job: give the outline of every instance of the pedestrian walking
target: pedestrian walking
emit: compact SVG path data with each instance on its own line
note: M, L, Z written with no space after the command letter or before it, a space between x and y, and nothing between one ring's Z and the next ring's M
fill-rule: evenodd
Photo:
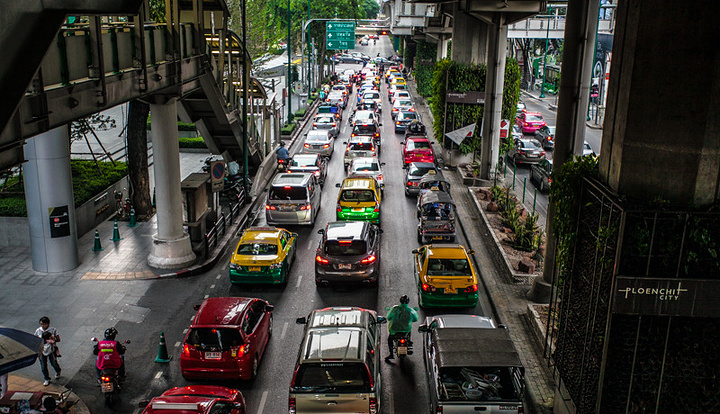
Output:
M44 385L48 386L51 381L48 368L48 361L52 366L56 373L56 379L61 376L61 368L57 359L60 355L57 344L61 339L56 329L50 326L50 320L46 315L39 319L40 326L35 330L35 335L43 339L38 351L38 357L44 378Z

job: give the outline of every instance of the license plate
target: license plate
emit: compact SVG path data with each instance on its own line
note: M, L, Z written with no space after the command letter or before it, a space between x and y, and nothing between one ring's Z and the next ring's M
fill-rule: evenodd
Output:
M205 358L208 359L221 359L221 352L205 352Z
M338 269L344 270L348 270L351 269L352 265L350 264L338 264Z
M405 346L399 346L397 349L397 354L400 355L407 355L408 348Z
M283 205L282 207L281 205L281 210L284 211L293 211L294 209L294 205Z
M455 294L457 293L457 289L453 287L448 287L444 289L444 293L449 294Z
M112 382L103 382L101 385L101 391L104 393L109 393L113 392L114 387Z
M261 271L261 267L257 266L251 266L253 267L249 267L249 271L252 272L259 272Z
M353 208L353 212L363 212L364 210L364 208Z
M442 240L443 238L443 236L434 236L433 235L432 240Z

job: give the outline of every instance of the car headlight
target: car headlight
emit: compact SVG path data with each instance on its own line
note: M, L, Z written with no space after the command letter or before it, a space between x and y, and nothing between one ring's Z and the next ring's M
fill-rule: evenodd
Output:
M282 266L282 262L278 262L280 263L275 263L270 265L269 268L271 270L280 269Z

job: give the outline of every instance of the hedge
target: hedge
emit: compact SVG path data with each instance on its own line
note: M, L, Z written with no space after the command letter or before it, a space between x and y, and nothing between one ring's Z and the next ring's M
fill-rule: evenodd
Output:
M281 128L281 135L291 135L294 130L296 126L297 125L293 122L289 123L291 124L287 124Z
M179 140L179 148L208 148L202 137L192 137L184 138L180 137Z
M195 124L193 123L186 123L178 121L177 123L178 127L178 131L196 131L197 129ZM151 130L151 115L148 115L148 117L146 123L146 128L147 130Z
M95 197L104 190L127 175L127 168L126 163L116 161L115 166L110 162L99 162L100 168L99 170L94 161L86 160L71 160L72 186L73 186L74 202L76 208ZM19 217L27 217L27 210L24 194L0 198L0 216ZM18 180L16 187L13 191L20 191L24 193L24 187L23 182Z
M302 108L295 112L295 118L303 118L307 111L307 108Z

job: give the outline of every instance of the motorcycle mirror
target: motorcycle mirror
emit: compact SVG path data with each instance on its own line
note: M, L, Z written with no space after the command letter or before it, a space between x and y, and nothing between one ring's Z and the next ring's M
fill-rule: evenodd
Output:
M296 319L296 324L304 325L308 322L307 321L305 317L301 317Z
M125 339L124 344L129 344L132 342L130 340L126 340Z
M98 342L98 339L95 337L91 337L90 341L91 340L93 342Z

